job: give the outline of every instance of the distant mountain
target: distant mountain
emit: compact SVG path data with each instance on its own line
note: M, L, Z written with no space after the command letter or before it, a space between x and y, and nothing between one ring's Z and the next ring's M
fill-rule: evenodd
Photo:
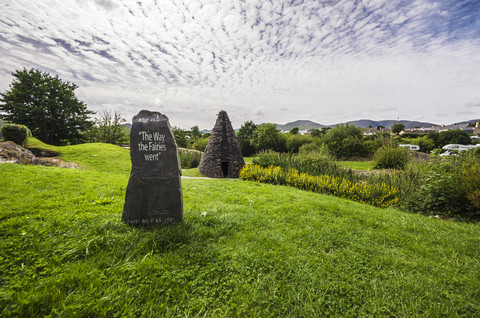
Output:
M387 128L391 128L395 124L400 123L404 125L406 129L417 128L429 128L433 126L438 126L432 123L415 121L401 120L383 120L377 121L369 120L365 120L361 120L346 122L349 124L354 125L361 128L367 128L371 127L374 128L380 126Z
M365 128L382 126L386 128L391 128L394 124L399 123L404 124L406 129L415 128L429 128L436 125L436 124L424 122L403 120L384 120L376 121L365 119L364 120L350 121L342 124L347 124L354 125L361 128ZM287 123L283 125L277 124L277 129L286 131L290 130L295 127L297 127L301 130L305 129L307 130L316 128L317 129L324 127L334 127L341 124L328 125L324 125L307 120L298 120L296 121Z
M292 129L293 128L298 127L300 131L301 130L318 129L319 129L327 126L320 124L316 123L309 120L296 120L298 121L291 122L284 125L281 125L277 124L277 129L280 130L288 131Z
M277 129L287 131L297 126L299 130L305 129L307 130L315 128L319 129L323 127L334 127L339 125L344 124L354 125L361 128L366 128L382 126L386 128L391 128L395 124L399 123L404 124L406 129L417 128L429 128L435 126L439 126L436 124L418 121L406 120L379 120L361 119L333 125L324 125L308 120L299 120L288 123L284 125L277 125ZM475 122L475 120L469 120L458 124Z
M470 120L457 123L452 124L454 125L461 125L476 124L478 122L480 122L480 119L474 119Z

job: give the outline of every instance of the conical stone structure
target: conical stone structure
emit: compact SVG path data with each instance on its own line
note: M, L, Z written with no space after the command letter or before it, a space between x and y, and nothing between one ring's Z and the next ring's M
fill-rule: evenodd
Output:
M209 141L203 154L199 166L199 172L208 177L215 178L238 178L240 170L245 164L239 145L227 113L224 111L220 111L214 127L211 133Z

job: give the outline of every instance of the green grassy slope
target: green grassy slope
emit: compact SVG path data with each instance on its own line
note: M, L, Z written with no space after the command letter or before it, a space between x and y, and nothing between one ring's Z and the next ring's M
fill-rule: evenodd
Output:
M61 147L48 145L35 138L27 138L27 146L32 147L36 147L54 150L61 153L61 158L66 161L78 163L87 170L95 170L106 171L110 173L129 173L131 168L129 150L123 148L115 145L102 143L91 143L68 146Z
M146 316L269 317L374 316L473 317L480 312L480 225L447 222L390 209L380 209L336 198L283 187L233 180L184 179L184 223L154 230L130 228L120 221L130 165L128 154L108 145L95 144L56 148L65 157L86 166L85 170L0 164L0 316Z

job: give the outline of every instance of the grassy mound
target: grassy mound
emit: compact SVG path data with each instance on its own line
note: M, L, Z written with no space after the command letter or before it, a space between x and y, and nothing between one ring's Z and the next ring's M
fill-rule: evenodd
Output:
M74 161L84 166L85 170L6 164L0 166L0 315L5 317L36 316L90 317L95 316L141 316L272 317L373 316L474 317L480 310L480 224L447 222L390 209L381 209L337 198L284 187L237 180L184 179L184 222L179 225L155 229L133 229L120 221L130 166L128 150L100 143L65 147L55 147L65 160Z

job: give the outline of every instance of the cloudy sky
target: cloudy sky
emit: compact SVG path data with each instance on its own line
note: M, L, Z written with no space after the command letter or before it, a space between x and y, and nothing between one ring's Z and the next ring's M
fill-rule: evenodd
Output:
M142 109L159 111L169 116L171 124L187 129L196 124L202 129L212 129L219 110L227 111L234 127L239 128L245 121L283 123L300 119L330 124L360 119L406 119L448 124L480 117L480 0L420 0L416 1L388 0L284 0L205 0L201 1L179 0L0 0L0 92L8 89L12 79L11 73L18 69L38 68L80 85L75 94L92 110L117 109L130 121L132 116Z

